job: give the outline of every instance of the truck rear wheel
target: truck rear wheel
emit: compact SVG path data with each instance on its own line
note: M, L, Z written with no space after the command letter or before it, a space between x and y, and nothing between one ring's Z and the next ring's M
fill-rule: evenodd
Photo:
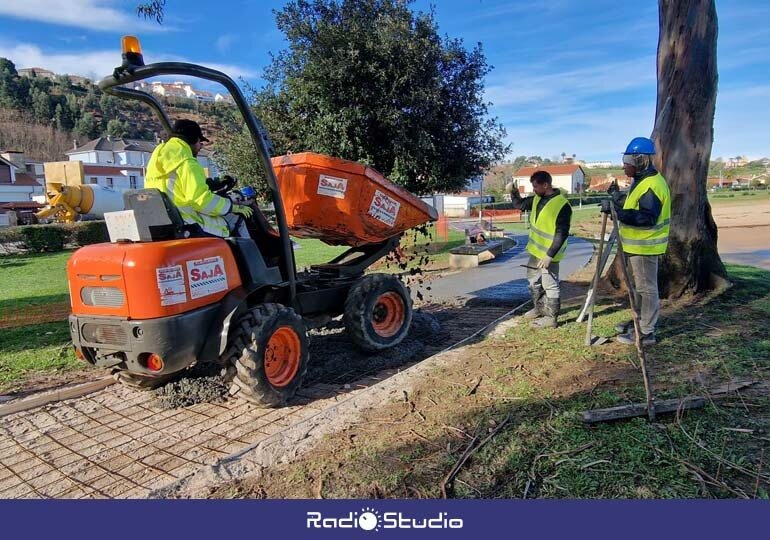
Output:
M275 407L283 406L297 391L307 370L308 354L308 346L306 332L302 320L292 309L278 304L262 304L246 313L239 321L236 329L230 339L230 344L225 354L226 362L236 368L230 393L253 403L264 406Z
M394 275L378 273L364 276L350 289L345 305L344 320L348 333L355 344L364 351L374 352L386 349L400 343L406 336L409 330L412 318L412 300L405 285Z

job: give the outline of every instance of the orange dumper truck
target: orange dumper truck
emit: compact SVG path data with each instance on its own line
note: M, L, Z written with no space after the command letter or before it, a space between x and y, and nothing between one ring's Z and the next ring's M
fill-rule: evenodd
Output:
M413 306L408 290L395 275L364 272L368 267L397 247L405 230L437 219L436 210L364 165L309 152L270 158L268 138L236 84L223 73L197 65L175 62L144 64L138 40L129 36L123 40L123 64L99 83L102 90L119 98L138 100L150 106L170 134L170 121L157 99L127 84L156 76L184 75L221 83L230 92L250 132L266 175L276 213L277 231L263 219L250 224L251 238L190 238L176 208L157 190L128 191L124 196L125 211L106 214L112 242L83 247L73 254L67 268L72 305L70 329L77 356L90 364L111 369L118 381L135 387L154 388L197 363L214 363L233 370L231 393L263 406L282 406L300 388L308 363L307 329L319 326L341 314L352 342L365 351L377 351L399 344L409 331ZM329 262L297 272L289 236L316 238L333 245L349 245L349 249Z

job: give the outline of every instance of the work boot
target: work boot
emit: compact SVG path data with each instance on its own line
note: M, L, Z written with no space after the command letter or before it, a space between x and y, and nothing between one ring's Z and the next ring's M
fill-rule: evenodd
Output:
M558 325L558 318L560 310L560 298L552 299L550 298L546 298L545 305L544 316L535 320L531 324L532 327L541 328L556 328Z
M533 308L526 312L523 317L528 320L533 320L543 316L544 314L544 291L541 289L529 286L528 288L530 292L533 304Z
M624 334L628 332L629 330L633 330L633 320L629 320L620 323L615 326L615 330L620 334Z
M616 337L616 342L629 345L635 345L636 341L635 332L633 327L625 333L621 334ZM643 346L652 345L656 344L656 338L654 332L647 334L642 334L641 343Z

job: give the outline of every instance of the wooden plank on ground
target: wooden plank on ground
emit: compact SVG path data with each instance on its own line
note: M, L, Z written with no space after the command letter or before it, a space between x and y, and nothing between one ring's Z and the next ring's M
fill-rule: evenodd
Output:
M610 408L585 411L582 414L584 422L589 424L630 418L640 416L647 416L647 408L646 403L634 403L632 404L619 406ZM680 410L702 408L706 405L706 399L702 397L687 397L689 398L663 400L655 402L654 409L656 414L672 413Z
M116 382L112 376L107 377L86 383L49 392L45 392L31 397L10 403L0 405L0 417L40 407L47 404L64 400L76 398L91 393L101 390Z

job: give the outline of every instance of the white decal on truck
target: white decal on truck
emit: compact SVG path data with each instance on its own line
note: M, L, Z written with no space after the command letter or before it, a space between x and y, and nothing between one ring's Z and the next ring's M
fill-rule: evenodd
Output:
M375 194L372 200L369 210L369 215L391 227L394 226L400 207L400 203L384 194L378 190L375 190Z
M157 285L160 292L161 306L167 306L187 302L187 297L185 288L183 268L180 264L175 266L156 268L156 273Z
M227 290L227 277L223 260L220 256L196 260L187 261L187 272L190 285L191 296L192 300L198 298L208 295Z
M344 199L348 180L343 178L337 178L321 174L319 180L317 194L340 199Z

